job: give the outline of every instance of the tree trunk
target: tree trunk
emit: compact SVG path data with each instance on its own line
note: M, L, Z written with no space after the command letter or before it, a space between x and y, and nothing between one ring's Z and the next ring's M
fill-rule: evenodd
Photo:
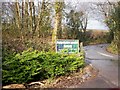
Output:
M59 14L57 12L55 19L55 24L52 35L52 42L53 48L51 48L55 50L55 45L57 37L57 33L59 20Z
M36 28L35 32L36 30L38 37L40 37L40 33L41 33L40 29L41 25L40 25L42 21L42 18L43 12L45 8L44 5L45 7L45 0L42 1L41 11L38 15L38 19Z
M22 40L24 39L25 28L24 23L25 25L25 4L24 0L22 0L22 19L21 28Z
M56 44L56 42L58 34L57 35L58 30L61 30L61 27L62 15L63 6L64 2L59 2L56 0L55 5L55 24L54 29L52 35L52 44L53 48L51 48L55 50ZM63 36L60 34L62 32L58 33L61 35L59 37Z
M80 24L81 24L81 27L83 31L83 37L85 42L86 38L86 33L87 23L88 21L86 16L83 22L82 20Z
M15 20L16 18L16 24L19 30L20 30L20 13L19 4L17 0L16 0L15 5L15 13L16 11L15 17L16 15Z
M33 31L33 24L32 13L33 13L32 10L33 5L32 7L32 2L29 2L29 6L30 16L30 32L32 35Z
M33 34L34 36L36 26L36 22L35 13L35 7L34 2L32 2L33 10Z
M22 0L22 33L24 30L24 18L25 12L24 7L25 9L24 4L24 0Z
M26 0L25 5L25 31L26 35L27 35L29 31L28 26L29 28L29 23L28 19L29 21L28 17L29 19L28 8L28 0Z
M61 27L62 19L62 11L61 11L57 14L59 15L58 18L59 22L58 23L58 31L57 34L58 32L57 36L58 34L58 39L61 39L62 37L62 25Z

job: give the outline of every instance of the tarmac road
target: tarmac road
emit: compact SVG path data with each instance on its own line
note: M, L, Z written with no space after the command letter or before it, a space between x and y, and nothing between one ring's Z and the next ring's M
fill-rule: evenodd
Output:
M86 62L92 64L93 67L99 70L99 73L97 77L91 80L89 80L84 83L75 87L80 88L117 88L119 87L118 82L119 81L118 78L118 55L115 55L110 53L106 51L106 47L110 44L98 44L100 45L95 45L85 46L84 48L86 56Z

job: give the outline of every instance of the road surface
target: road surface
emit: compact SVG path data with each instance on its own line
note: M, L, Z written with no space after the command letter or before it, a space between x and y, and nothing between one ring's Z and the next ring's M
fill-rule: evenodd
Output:
M91 80L89 80L84 83L75 87L80 88L118 88L118 55L116 55L109 53L106 51L106 46L107 48L108 44L98 44L100 45L95 45L85 46L84 48L86 56L86 62L92 64L93 67L99 70L99 73L97 77Z

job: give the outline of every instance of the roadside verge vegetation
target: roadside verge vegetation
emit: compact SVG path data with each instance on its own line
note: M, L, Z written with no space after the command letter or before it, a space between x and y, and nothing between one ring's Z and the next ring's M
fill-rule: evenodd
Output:
M59 76L68 74L76 71L81 68L83 68L85 64L84 60L84 56L82 52L81 51L79 58L77 55L73 54L69 55L67 54L63 54L52 52L42 52L35 50L34 50L31 48L27 50L20 53L15 54L4 54L3 58L2 71L3 75L2 76L3 79L2 80L3 85L15 83L23 83L21 84L28 83L34 81L42 80L44 79L55 78Z
M111 12L109 12L109 16L106 20L106 23L110 30L110 36L111 44L107 49L108 51L115 54L119 54L120 56L120 48L119 50L120 46L120 41L119 43L120 37L120 1L115 4L110 4L111 9L110 7Z

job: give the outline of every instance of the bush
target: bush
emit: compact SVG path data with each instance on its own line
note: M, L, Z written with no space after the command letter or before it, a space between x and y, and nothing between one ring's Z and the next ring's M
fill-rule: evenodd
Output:
M32 76L34 76L38 74L39 73L40 73L41 68L41 64L38 64L40 63L36 60L38 56L38 55L37 51L33 51L27 50L29 51L25 51L20 54L13 54L12 56L10 55L5 55L3 58L3 63L2 67L3 71L2 69L3 77L3 84L8 83L18 83L27 82L33 79Z
M79 58L77 55L66 55L53 52L40 52L36 50L28 49L30 50L25 51L21 53L9 55L6 54L3 58L3 71L2 69L3 77L3 84L18 83L27 83L32 81L44 79L49 78L54 78L58 76L67 74L67 73L75 71L79 68L83 67L84 65L84 57L82 54Z

